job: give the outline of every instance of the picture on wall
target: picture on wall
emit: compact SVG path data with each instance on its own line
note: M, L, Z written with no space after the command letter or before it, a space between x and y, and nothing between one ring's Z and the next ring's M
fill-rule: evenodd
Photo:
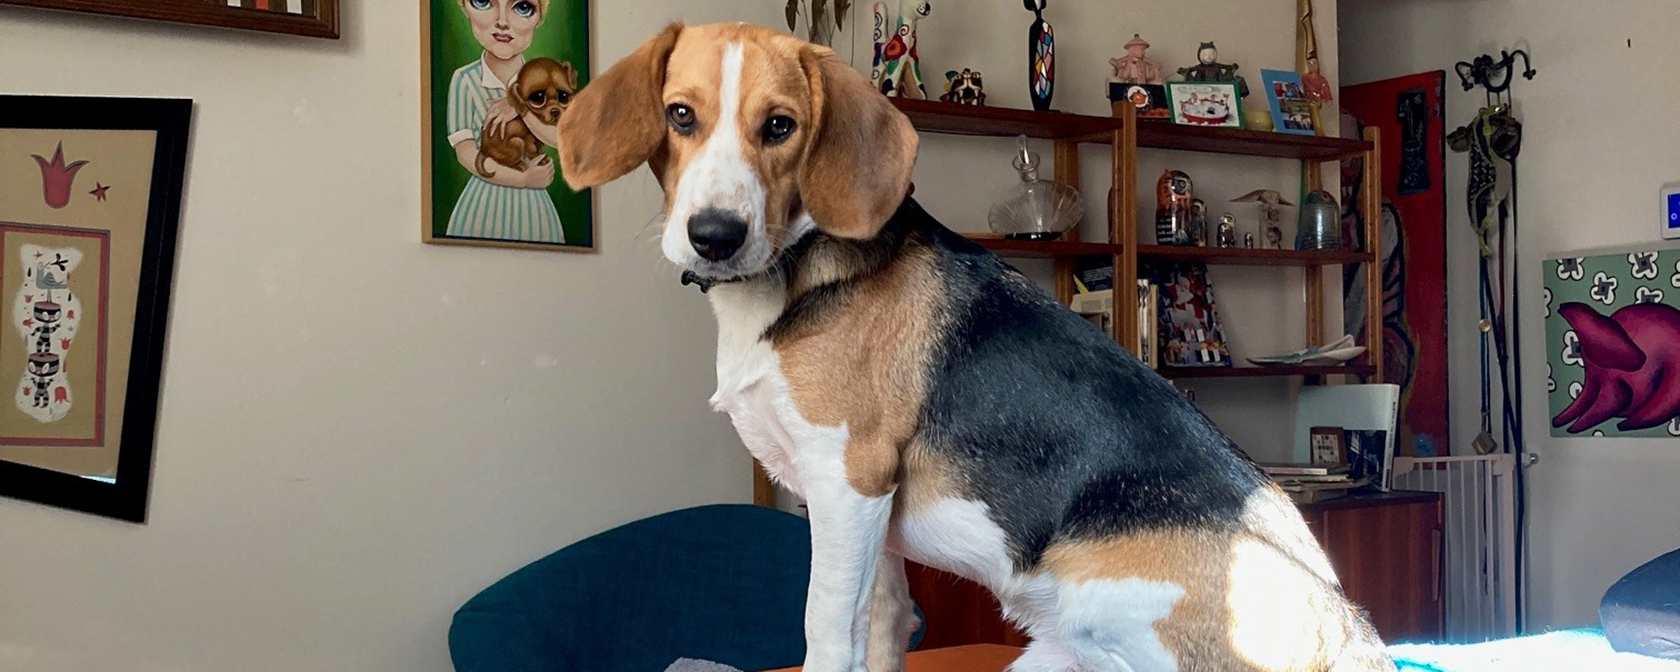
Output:
M8 4L192 24L335 39L339 37L338 0L0 0L0 4Z
M1445 71L1432 71L1341 88L1341 138L1360 138L1371 126L1380 130L1381 156L1380 262L1376 266L1381 295L1384 380L1401 385L1397 453L1406 457L1446 456L1449 438L1448 292L1444 106ZM1367 170L1362 156L1341 162L1343 243L1352 249L1366 249L1366 231L1358 191ZM1369 263L1359 262L1346 266L1342 279L1344 331L1365 341Z
M0 321L0 382L11 384L11 392L0 399L0 494L137 522L145 518L176 231L192 103L183 99L0 96Z
M1235 128L1242 128L1241 100L1236 82L1168 82L1167 88L1173 123L1195 126Z
M590 14L587 0L422 0L423 211L422 237L427 243L492 246L561 251L592 251L596 248L593 194L588 190L574 192L564 183L556 150L559 120L590 72Z
M1295 72L1264 69L1262 73L1267 98L1276 132L1306 135L1316 135L1317 131L1314 126L1311 101L1305 96L1301 75Z
M1547 337L1547 369L1546 386L1553 436L1680 437L1680 377L1672 373L1680 369L1680 249L1648 250L1623 253L1558 258L1544 261L1542 298Z

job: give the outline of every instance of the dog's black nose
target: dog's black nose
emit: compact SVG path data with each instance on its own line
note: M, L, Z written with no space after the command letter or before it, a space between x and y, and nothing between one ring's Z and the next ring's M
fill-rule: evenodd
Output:
M709 207L690 217L687 223L689 239L694 250L702 257L710 261L718 262L726 260L733 256L745 243L748 233L748 225L741 217L724 210Z

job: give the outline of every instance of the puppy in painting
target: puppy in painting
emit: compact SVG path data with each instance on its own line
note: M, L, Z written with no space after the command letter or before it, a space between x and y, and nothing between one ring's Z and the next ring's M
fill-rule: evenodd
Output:
M519 115L501 124L494 118L488 119L480 136L478 156L475 167L479 175L487 178L495 175L486 167L486 159L523 171L528 167L529 160L539 158L544 144L531 130L535 124L554 128L577 90L577 73L571 65L548 58L535 58L524 65L507 91L507 102Z

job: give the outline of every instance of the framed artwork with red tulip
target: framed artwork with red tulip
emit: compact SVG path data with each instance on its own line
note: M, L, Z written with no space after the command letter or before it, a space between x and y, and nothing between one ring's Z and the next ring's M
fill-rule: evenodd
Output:
M191 24L334 39L339 37L338 0L0 0L0 4L7 4Z
M145 520L170 285L192 105L191 100L0 95L0 495L138 522Z

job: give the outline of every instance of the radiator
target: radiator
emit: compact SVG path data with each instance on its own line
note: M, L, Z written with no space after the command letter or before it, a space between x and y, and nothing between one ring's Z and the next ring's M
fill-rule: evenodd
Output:
M1506 454L1465 457L1394 458L1394 489L1442 493L1445 507L1443 536L1445 617L1444 630L1448 642L1473 642L1511 636L1517 633L1514 456Z

